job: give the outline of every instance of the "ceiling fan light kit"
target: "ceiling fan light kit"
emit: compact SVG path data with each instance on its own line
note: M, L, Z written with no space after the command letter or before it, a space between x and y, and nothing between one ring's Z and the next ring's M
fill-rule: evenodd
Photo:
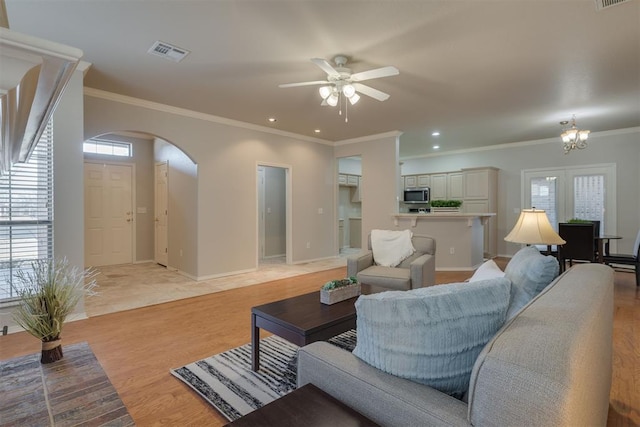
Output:
M326 80L284 84L278 86L282 88L315 85L322 85L319 89L319 93L322 99L321 105L328 105L334 107L340 105L339 114L342 115L342 103L347 111L347 99L351 105L355 105L361 98L358 93L366 95L380 101L384 101L389 98L389 95L369 86L359 83L359 82L372 79L397 75L400 73L396 67L389 66L353 74L350 69L345 67L347 61L347 57L339 55L333 59L337 67L333 67L327 60L320 58L312 58L311 61L324 71L327 75ZM345 114L345 122L348 122L348 115Z

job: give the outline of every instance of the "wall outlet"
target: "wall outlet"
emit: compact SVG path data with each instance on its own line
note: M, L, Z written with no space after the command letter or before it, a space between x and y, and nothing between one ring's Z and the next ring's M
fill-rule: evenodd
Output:
M450 247L449 253L452 255L455 254L455 249L454 247Z
M324 212L323 208L318 208L318 214L323 214Z
M309 242L306 243L306 248L309 249L311 248L311 243Z

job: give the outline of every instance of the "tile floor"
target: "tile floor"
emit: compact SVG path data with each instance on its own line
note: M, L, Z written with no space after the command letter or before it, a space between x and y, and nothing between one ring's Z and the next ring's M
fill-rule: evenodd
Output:
M152 262L147 263L106 266L97 268L98 295L85 298L85 313L90 317L152 305L265 282L298 275L345 266L346 256L359 250L347 250L339 257L306 263L291 265L284 264L284 258L271 258L262 263L256 271L213 279L200 281L193 280Z

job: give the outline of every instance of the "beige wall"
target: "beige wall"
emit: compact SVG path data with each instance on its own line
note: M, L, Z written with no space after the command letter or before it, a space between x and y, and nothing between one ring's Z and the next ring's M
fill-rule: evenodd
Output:
M54 194L54 257L59 258L66 257L72 265L82 269L84 265L84 208L83 185L83 155L82 151L83 133L83 77L82 72L77 70L73 74L55 111L53 116ZM10 332L21 330L15 323L12 318L13 307L0 308L0 326L8 325ZM84 316L84 301L82 298L68 318L70 320Z
M195 117L164 111L148 104L141 106L130 102L85 95L85 137L120 130L139 131L155 135L173 143L193 159L197 160L198 169L197 209L185 213L185 222L197 230L197 253L183 256L196 257L195 270L184 271L197 278L213 277L256 269L257 227L257 193L256 182L257 164L290 165L292 177L292 232L293 236L292 253L293 263L335 256L333 233L335 205L334 190L335 185L333 147L286 135L280 135L211 120L201 115ZM242 196L238 196L238 188L243 190ZM306 248L306 242L310 242L310 248Z
M154 156L156 162L167 162L168 166L168 201L168 268L175 269L194 277L197 270L196 258L197 248L197 238L198 232L194 215L197 211L197 190L198 186L197 179L197 165L177 147L161 139L156 139L154 145Z
M367 237L372 229L391 229L394 223L390 215L398 212L398 195L397 178L399 174L398 149L400 132L391 132L386 134L338 142L334 152L336 158L352 156L361 156L362 174L363 178L360 191L362 195L362 247L367 248ZM337 168L334 176L337 177Z

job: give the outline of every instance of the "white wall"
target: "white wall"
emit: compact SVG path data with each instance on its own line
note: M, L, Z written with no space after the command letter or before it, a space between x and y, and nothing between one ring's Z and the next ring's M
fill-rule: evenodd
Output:
M196 258L196 271L188 273L198 278L215 277L255 269L257 265L257 207L256 164L282 164L291 165L293 187L292 192L293 263L334 256L336 246L333 233L335 202L334 191L335 175L333 147L292 136L264 132L249 126L245 128L210 119L202 115L176 114L151 103L137 104L123 97L99 97L94 94L85 95L85 138L115 130L139 131L161 136L174 144L198 163L197 209L186 213L188 222L195 224L197 231L197 254L184 254ZM306 248L306 242L310 242L310 248Z
M427 173L453 171L465 168L491 166L499 168L498 201L498 255L513 255L520 246L504 242L503 238L512 228L519 216L514 210L522 207L521 180L521 171L525 169L551 168L612 163L617 164L617 230L610 230L610 234L616 234L624 237L618 244L618 252L631 253L636 234L640 228L640 128L604 132L592 132L589 139L589 147L583 150L574 151L567 155L563 154L559 138L531 143L510 144L493 148L420 158L403 160L402 174Z

